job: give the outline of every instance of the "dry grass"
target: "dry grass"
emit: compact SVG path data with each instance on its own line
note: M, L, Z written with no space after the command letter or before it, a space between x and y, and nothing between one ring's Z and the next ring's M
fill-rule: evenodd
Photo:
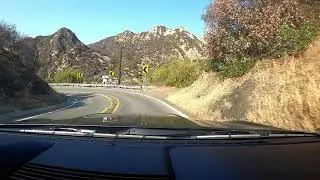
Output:
M250 102L252 106L248 113L248 119L255 122L271 125L292 130L314 131L320 127L320 45L320 40L314 43L302 56L296 58L292 57L288 57L278 61L272 60L268 60L262 63L258 63L254 70L248 75L257 83L250 99Z
M159 98L161 99L165 99L168 95L178 89L174 87L170 87L162 86L164 87L156 86L148 86L144 89L145 93L146 93Z
M173 93L169 95L167 99L174 104L175 104L189 113L196 118L202 120L214 119L215 120L220 120L221 118L220 114L216 112L211 112L210 110L212 102L215 102L221 99L224 95L232 92L234 88L236 88L241 83L236 83L232 80L226 80L222 81L213 73L204 73L198 80L189 87L180 90Z
M239 111L243 111L244 118L252 122L293 130L314 131L320 127L320 39L312 44L300 57L287 57L276 60L266 60L259 62L248 74L241 78L223 80L219 80L214 73L207 73L202 75L202 77L189 87L176 91L168 96L168 100L191 114L199 120L212 122L234 120L238 118ZM254 89L248 90L244 84L249 81L254 83ZM241 100L249 101L247 106L245 102L239 102L239 95ZM247 96L242 94L250 94Z

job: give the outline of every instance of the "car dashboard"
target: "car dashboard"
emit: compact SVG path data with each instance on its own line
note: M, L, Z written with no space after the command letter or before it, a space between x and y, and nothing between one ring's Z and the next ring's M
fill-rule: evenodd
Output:
M0 179L184 179L291 179L318 179L320 175L320 137L285 137L279 138L231 139L176 140L150 139L132 139L80 137L49 135L31 134L12 132L0 132L0 175Z

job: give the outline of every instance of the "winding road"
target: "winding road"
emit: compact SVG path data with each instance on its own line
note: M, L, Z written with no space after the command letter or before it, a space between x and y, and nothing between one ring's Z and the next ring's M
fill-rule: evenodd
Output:
M169 105L168 104L153 97L148 96L138 91L117 89L96 88L74 87L56 87L55 90L59 92L67 95L69 103L68 102L66 106L54 111L44 113L26 117L18 119L19 122L38 119L49 119L53 120L70 119L79 117L91 114L100 113L107 113L115 115L137 115L160 116L166 116L170 114L176 114L183 117L187 118L187 116L178 110Z

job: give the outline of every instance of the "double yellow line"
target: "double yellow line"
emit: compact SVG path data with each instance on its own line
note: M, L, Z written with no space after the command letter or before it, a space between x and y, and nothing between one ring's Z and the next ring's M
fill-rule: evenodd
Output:
M120 103L119 99L113 96L109 95L108 96L101 94L97 94L107 99L109 103L109 104L105 109L101 111L101 113L105 113L110 110L111 107L112 109L113 105L113 98L116 102L116 104L114 108L111 113L115 113L118 109L120 105Z

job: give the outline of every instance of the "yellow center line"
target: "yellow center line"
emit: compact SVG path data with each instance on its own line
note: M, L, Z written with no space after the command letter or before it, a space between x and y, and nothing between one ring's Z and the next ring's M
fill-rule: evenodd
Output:
M109 105L102 111L101 112L101 113L105 113L106 112L112 107L113 103L111 98L102 94L97 94L99 95L107 99L108 99L109 103Z
M113 113L115 113L118 109L120 105L120 100L117 98L113 96L109 96L113 98L117 101L117 103L115 107L112 112Z

